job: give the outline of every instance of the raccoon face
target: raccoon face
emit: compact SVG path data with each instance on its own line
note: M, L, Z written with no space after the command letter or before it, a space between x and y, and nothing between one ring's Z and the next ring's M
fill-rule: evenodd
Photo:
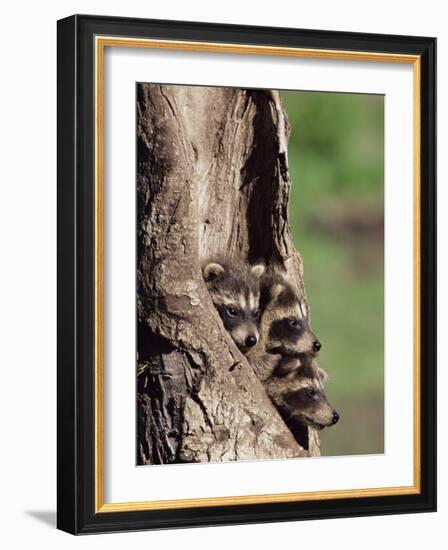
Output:
M301 355L303 354L315 356L321 348L321 345L311 330L307 320L294 314L289 316L283 317L273 320L270 326L268 334L269 347L270 351L287 355Z
M319 385L315 383L315 379L309 379L304 386L292 391L284 396L284 402L292 421L308 425L320 430L338 423L339 415L333 408L328 401L323 389L319 387Z
M257 344L259 337L258 327L261 315L260 310L246 305L243 295L239 295L239 302L233 301L222 303L214 303L223 323L225 328L230 334L240 350L245 352Z
M271 288L271 301L267 308L269 313L266 317L269 324L267 332L267 343L266 348L269 352L292 356L299 356L303 355L312 356L316 356L321 348L321 344L312 331L309 325L306 305L300 299L289 284L285 282L283 283L278 283Z
M259 337L259 327L261 316L259 305L259 279L264 271L264 265L249 266L242 263L221 262L208 262L203 268L202 273L215 308L218 312L225 328L231 336L240 350L244 353L257 344Z
M274 377L267 383L267 392L287 422L311 426L319 430L336 424L340 416L328 401L323 386L323 380L326 376L325 372L317 366L301 368L293 379Z

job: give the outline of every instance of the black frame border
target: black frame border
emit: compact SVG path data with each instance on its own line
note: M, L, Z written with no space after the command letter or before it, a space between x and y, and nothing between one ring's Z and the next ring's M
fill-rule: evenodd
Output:
M57 69L58 161L58 236L57 255L58 299L57 454L57 527L73 534L254 523L436 511L436 42L436 38L263 27L78 15L58 21ZM94 114L94 42L97 35L258 45L416 55L421 58L421 327L421 494L279 503L237 505L165 510L95 513L95 465L94 290L95 171L94 160L95 133Z

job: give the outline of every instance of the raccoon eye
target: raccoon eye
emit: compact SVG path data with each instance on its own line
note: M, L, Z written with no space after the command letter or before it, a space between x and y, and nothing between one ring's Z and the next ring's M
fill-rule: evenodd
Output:
M294 318L291 318L287 319L287 321L290 326L295 327L299 326L299 320Z
M261 310L257 310L253 313L253 317L256 321L257 320L261 317Z
M306 388L305 391L305 395L306 393L307 397L312 398L316 395L316 391L312 388Z
M234 317L236 317L238 314L238 310L236 308L232 306L228 306L226 309L226 313L227 312L229 316Z

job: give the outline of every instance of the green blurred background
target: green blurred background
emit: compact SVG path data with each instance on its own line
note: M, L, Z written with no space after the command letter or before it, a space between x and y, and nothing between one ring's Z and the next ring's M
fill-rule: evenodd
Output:
M384 357L383 324L384 307L383 264L384 116L384 96L318 92L282 92L283 104L290 122L289 161L292 182L290 216L295 246L303 256L307 294L311 307L313 329L323 345L318 363L330 374L326 386L327 396L342 418L337 425L321 432L322 455L380 453L384 452Z

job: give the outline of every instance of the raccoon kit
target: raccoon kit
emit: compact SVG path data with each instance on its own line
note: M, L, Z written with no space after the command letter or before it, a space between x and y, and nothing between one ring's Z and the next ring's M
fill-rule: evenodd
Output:
M259 378L264 381L275 372L279 374L288 374L304 361L316 356L321 348L321 344L312 331L309 325L306 305L294 289L281 274L276 271L271 271L263 276L261 283L261 304L263 311L260 329L260 343L249 355L249 359Z
M289 356L298 356L302 355L313 356L317 355L321 348L321 344L309 327L307 307L305 303L299 296L295 290L280 273L274 271L262 279L264 309L263 314L264 326L266 330L265 339L267 351Z
M256 345L259 339L259 328L261 313L259 305L260 295L260 279L264 272L264 265L260 264L251 266L241 261L218 259L204 263L202 270L203 277L215 308L219 314L225 328L231 336L240 350L245 353Z
M327 376L325 371L312 362L304 364L300 363L296 368L292 369L289 376L280 376L274 375L263 383L267 393L279 412L291 432L302 447L308 449L308 426L321 430L326 427L332 426L338 422L340 416L327 399L324 389L324 382Z

